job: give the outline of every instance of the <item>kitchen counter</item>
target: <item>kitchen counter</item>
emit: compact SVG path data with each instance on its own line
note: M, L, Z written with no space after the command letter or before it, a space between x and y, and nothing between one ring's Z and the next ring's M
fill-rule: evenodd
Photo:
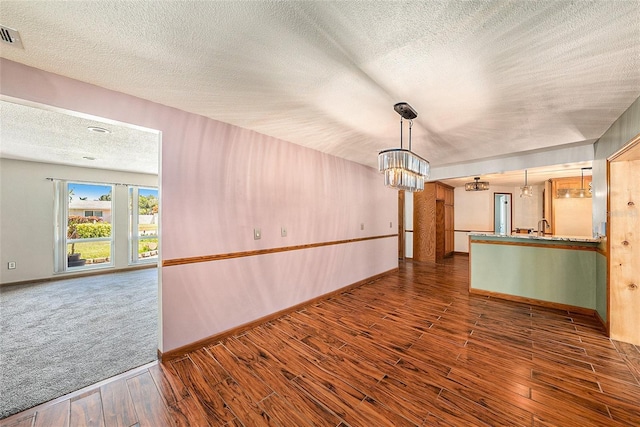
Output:
M547 234L539 236L535 234L526 234L516 233L509 235L505 235L489 233L473 232L468 235L471 236L476 236L506 239L525 239L557 241L570 242L583 242L598 243L602 240L598 237L596 238L584 236L574 236L552 235Z
M596 283L599 272L598 266L601 261L598 253L601 239L584 236L561 236L526 234L503 235L488 233L475 232L469 234L470 272L470 293L480 294L592 314L595 310L596 292Z

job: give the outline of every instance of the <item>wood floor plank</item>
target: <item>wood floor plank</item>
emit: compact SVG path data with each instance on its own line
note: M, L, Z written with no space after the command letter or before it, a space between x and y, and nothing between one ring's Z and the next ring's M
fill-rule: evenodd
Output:
M640 350L633 344L615 340L611 340L613 345L619 353L625 355L629 357L633 357L637 358L640 357Z
M413 422L418 425L428 416L429 412L428 408L424 404L425 401L435 400L441 391L441 387L426 385L419 388L408 384L390 376L388 376L383 379L372 389L367 393L372 397L408 420Z
M310 420L309 420L286 400L275 393L272 394L257 404L269 415L273 422L283 426L302 426L313 425Z
M597 374L606 376L616 380L638 384L638 380L633 369L623 360L615 361L601 359L597 360L592 360L591 364L594 370Z
M192 360L193 365L197 367L200 374L206 381L211 386L226 380L229 376L229 372L215 359L207 349L203 348L189 354L188 358ZM174 363L173 367L176 369Z
M8 418L0 421L0 427L32 427L35 419L35 412L34 414L30 414L26 416L14 417Z
M287 400L287 402L299 412L304 415L306 419L310 420L311 424L320 426L325 425L333 426L337 425L340 421L336 415L314 400L302 393L296 393L296 390L288 378L295 378L286 370L286 366L275 359L270 357L263 357L252 365L255 374L271 386L275 393ZM236 338L240 342L244 343L246 347L253 348L255 352L261 351L250 342L247 334Z
M305 338L314 337L319 340L328 347L337 348L342 347L346 342L329 333L324 329L318 329L306 323L304 318L300 319L294 312L292 315L282 319L282 327L288 327L291 331L299 333L298 339L304 340Z
M230 409L243 424L257 427L264 426L277 426L278 424L265 410L258 406L248 393L250 391L238 384L233 377L229 377L218 385L217 389L222 398Z
M256 403L273 393L272 389L260 379L253 374L250 368L250 364L246 364L237 358L222 344L207 347L207 350L229 374L233 378L235 382L242 386L248 392ZM229 381L225 384L229 385Z
M339 324L332 321L330 319L324 318L312 310L305 310L295 313L297 319L318 330L323 330L332 336L337 340L347 343L355 336L359 335L359 333L350 329L342 327Z
M455 393L445 389L441 393L438 399L461 412L466 414L474 419L485 423L492 426L499 425L510 425L519 426L524 425L521 421L516 418L503 417L505 415L494 412L485 406L461 396Z
M359 405L367 396L337 379L330 378L320 379L307 376L300 376L293 380L294 384L301 390L336 414L349 425L356 426L371 426L378 425L379 420L376 420L377 416L370 411L366 411ZM384 425L391 425L387 423Z
M427 417L426 417L423 425L426 426L440 427L463 426L467 424L460 423L460 424L452 422L448 422L438 417L433 414L429 413Z
M637 403L640 395L640 386L616 380L606 377L597 375L595 377L599 384L604 395L628 403Z
M211 427L211 424L208 419L205 411L198 399L189 395L176 402L172 405L168 407L169 414L173 422L176 427L188 427L192 426L205 427Z
M570 392L575 392L576 389L586 388L596 393L600 394L601 392L600 384L595 380L590 380L580 376L574 376L569 372L565 372L563 376L559 377L554 374L550 374L534 369L532 372L532 380L535 382L543 383L560 390L564 390Z
M272 341L277 340L282 345L277 352L272 352L272 355L282 363L286 365L294 371L296 375L302 374L309 371L309 369L315 370L319 362L327 358L313 348L283 333L277 328L275 328L271 325L265 325L257 335L252 338L255 342L259 342L263 346L268 347Z
M37 412L34 423L34 427L49 427L53 426L60 427L65 427L69 426L70 416L70 400L64 400L52 406L47 407Z
M608 425L613 426L618 424L611 419L608 409L605 405L588 399L581 396L577 396L547 387L532 387L532 400L542 404L548 407L557 408L556 410L582 419L597 425Z
M136 424L138 420L125 378L119 380L105 384L100 389L102 400L104 418L106 427L128 427Z
M167 407L172 406L189 395L188 390L187 389L173 370L171 365L159 363L149 368L149 372L153 378L157 388Z
M610 412L612 419L621 424L619 425L638 426L638 419L640 419L640 408L638 408L638 404L626 407L620 406L611 407Z
M138 424L142 427L168 427L173 426L173 422L170 416L163 400L150 373L148 371L134 377L127 379L127 384L138 418Z
M487 389L475 387L470 383L466 381L456 381L462 378L459 376L450 377L451 380L442 393L449 392L455 393L458 396L474 403L489 411L496 417L502 418L504 423L522 426L530 426L532 421L532 414L526 409L529 403L530 399L517 394L495 393L487 393Z
M415 427L421 425L422 423L417 423L410 420L401 415L397 412L390 409L381 402L367 396L360 404L357 408L357 411L366 417L366 425L397 427Z
M102 407L102 398L99 390L94 390L81 396L70 400L70 426L102 427L105 425Z
M213 377L213 381L209 381L211 377L207 373L213 372L214 368L202 371L196 366L190 357L186 357L172 362L172 366L178 376L188 389L191 396L197 399L202 407L205 411L207 419L214 425L221 425L231 421L236 417L229 409L215 387L220 381L215 382L218 376ZM218 364L212 358L211 364Z
M440 399L440 395L435 400L427 402L426 405L430 412L436 416L449 421L454 421L454 424L458 426L462 426L485 427L494 425L482 419L475 414L467 411L463 408L458 407L458 405L451 404L444 399Z
M514 395L526 398L530 398L530 388L519 383L502 378L496 381L496 377L490 373L479 369L476 371L454 367L447 376L448 379L459 383L472 390L481 390L495 398L506 401L510 401L514 399Z

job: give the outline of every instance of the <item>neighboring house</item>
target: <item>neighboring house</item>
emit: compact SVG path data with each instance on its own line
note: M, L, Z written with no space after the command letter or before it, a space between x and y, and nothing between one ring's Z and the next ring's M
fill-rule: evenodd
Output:
M88 217L93 216L102 218L104 222L110 223L112 214L111 212L112 206L112 201L84 200L72 200L69 205L69 216L81 216Z

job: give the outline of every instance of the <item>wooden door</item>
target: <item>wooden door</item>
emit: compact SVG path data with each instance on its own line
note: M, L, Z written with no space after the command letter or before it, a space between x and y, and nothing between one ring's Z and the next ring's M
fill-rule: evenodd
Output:
M634 344L640 346L640 198L640 141L636 146L635 153L629 152L609 164L609 182L610 186L609 199L609 261L608 265L609 283L609 307L608 311L610 336L614 339Z
M435 225L436 209L435 201L436 197L436 184L432 183L425 183L425 187L424 191L413 193L413 259L416 261L436 261L436 252L435 241L436 229Z

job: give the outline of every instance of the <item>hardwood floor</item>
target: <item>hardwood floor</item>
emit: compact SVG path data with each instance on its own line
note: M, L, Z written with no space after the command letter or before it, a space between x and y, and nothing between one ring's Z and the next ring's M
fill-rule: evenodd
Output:
M621 426L640 425L640 351L636 346L609 340L593 317L468 294L468 257L456 256L443 264L403 262L399 272L305 308L169 362L151 364L94 387L0 421L0 426L307 426L520 426Z

